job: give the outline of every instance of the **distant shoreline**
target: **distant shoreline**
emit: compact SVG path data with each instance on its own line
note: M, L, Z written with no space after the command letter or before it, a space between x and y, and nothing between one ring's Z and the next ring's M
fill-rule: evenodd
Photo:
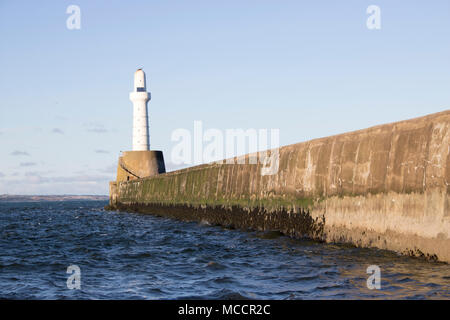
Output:
M100 200L105 201L110 198L106 195L10 195L4 194L0 196L0 202L22 202L45 201L61 201L80 200L84 200L91 201L95 200L99 201Z

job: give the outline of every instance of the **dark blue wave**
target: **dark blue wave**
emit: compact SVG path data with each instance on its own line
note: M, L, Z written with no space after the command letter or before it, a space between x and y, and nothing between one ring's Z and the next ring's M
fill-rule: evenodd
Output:
M327 299L380 298L441 299L450 298L450 266L445 264L430 263L381 250L355 248L350 246L317 243L312 241L290 239L276 232L247 232L199 223L178 221L141 214L103 211L103 201L66 201L62 202L0 203L0 298L17 299L257 299ZM381 267L381 290L368 290L366 283L367 279L366 268L373 264ZM81 290L67 289L67 268L72 264L81 268Z

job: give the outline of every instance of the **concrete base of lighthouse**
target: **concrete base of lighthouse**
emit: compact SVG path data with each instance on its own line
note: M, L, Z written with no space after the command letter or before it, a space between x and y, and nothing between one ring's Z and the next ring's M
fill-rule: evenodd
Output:
M155 151L125 151L119 158L117 170L117 182L122 181L128 181L143 178L160 174L166 172L164 159L162 151Z

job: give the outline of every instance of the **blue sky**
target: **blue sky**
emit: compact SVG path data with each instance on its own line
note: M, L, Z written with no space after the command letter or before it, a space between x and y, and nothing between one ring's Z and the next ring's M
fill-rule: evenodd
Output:
M144 67L152 97L149 106L152 149L164 150L168 169L177 168L170 163L171 133L178 128L193 129L193 120L201 120L205 129L212 128L280 128L280 145L285 145L380 124L416 117L450 108L450 1L265 1L0 1L0 194L108 194L108 180L114 180L119 150L131 150L132 124L132 105L128 98L134 70ZM381 8L381 30L370 30L366 27L367 7L373 3ZM66 9L73 3L81 8L81 30L68 30Z

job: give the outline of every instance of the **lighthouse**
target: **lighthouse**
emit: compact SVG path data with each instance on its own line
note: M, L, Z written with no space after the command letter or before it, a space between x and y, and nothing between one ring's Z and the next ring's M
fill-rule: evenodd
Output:
M146 151L150 150L149 128L148 119L148 102L151 98L150 92L147 92L146 85L146 77L144 72L142 69L138 69L134 74L134 87L132 93L131 91L129 97L133 104L133 134L132 151Z
M133 91L129 93L129 97L133 105L133 110L132 151L124 151L119 158L117 170L117 182L134 180L165 173L165 165L162 151L154 150L150 150L150 140L148 116L148 102L151 98L150 92L147 92L146 79L145 73L142 69L138 69L134 74L134 80Z

